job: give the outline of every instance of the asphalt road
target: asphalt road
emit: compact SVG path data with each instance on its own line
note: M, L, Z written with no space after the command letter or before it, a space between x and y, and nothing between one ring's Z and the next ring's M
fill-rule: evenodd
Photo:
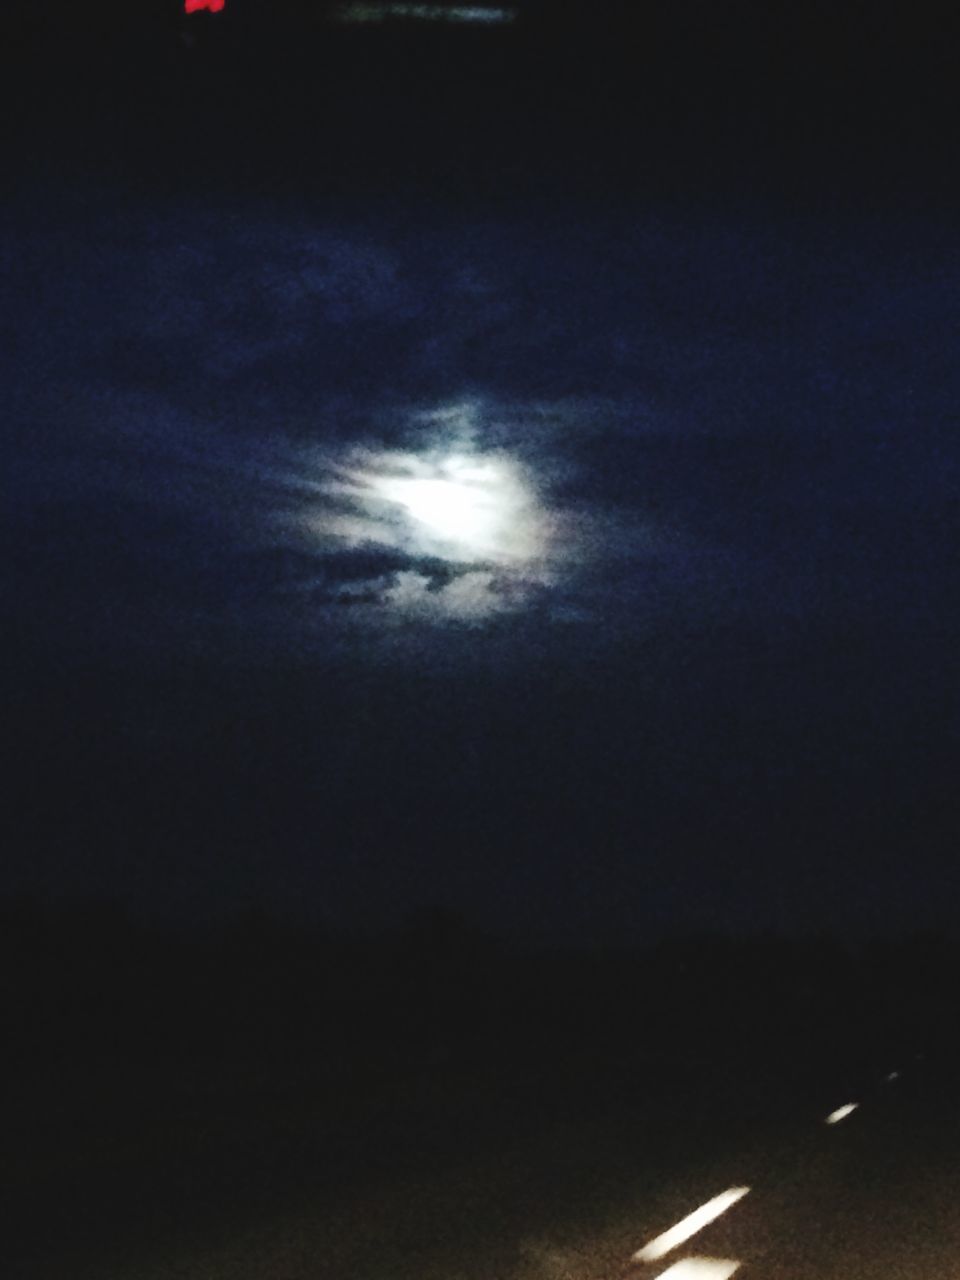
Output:
M956 1195L960 1130L954 1089L946 1064L919 1059L903 1063L878 1080L864 1082L862 1098L836 1097L837 1108L783 1134L765 1150L761 1145L728 1158L693 1185L671 1187L656 1211L637 1214L637 1248L624 1265L610 1257L591 1277L629 1276L639 1280L660 1276L674 1280L721 1280L732 1275L781 1280L850 1280L856 1277L889 1277L912 1280L960 1275L960 1210ZM696 1210L704 1205L703 1219L712 1207L725 1210L697 1231ZM856 1109L833 1116L853 1103Z
M231 1182L218 1156L216 1181L235 1192L261 1180L214 1229L199 1171L200 1148L176 1176L189 1193L179 1200L156 1181L157 1203L140 1205L141 1224L131 1221L138 1197L132 1172L94 1192L82 1175L64 1184L27 1247L3 1274L13 1280L324 1280L690 1280L723 1280L731 1275L782 1280L855 1280L858 1276L916 1280L960 1276L960 1211L956 1199L960 1122L949 1054L939 1059L908 1058L855 1080L843 1072L802 1098L785 1094L780 1112L768 1101L752 1114L748 1096L713 1121L709 1102L677 1093L672 1105L642 1109L538 1126L536 1135L465 1146L460 1159L391 1168L352 1190L332 1184L310 1188L307 1165L298 1170L301 1187L283 1186L263 1168L242 1170ZM57 1224L96 1212L107 1221L113 1203L116 1229L69 1241ZM697 1220L720 1196L722 1212L708 1223ZM273 1182L277 1195L269 1205L261 1193ZM274 1163L290 1163L290 1154L276 1149Z

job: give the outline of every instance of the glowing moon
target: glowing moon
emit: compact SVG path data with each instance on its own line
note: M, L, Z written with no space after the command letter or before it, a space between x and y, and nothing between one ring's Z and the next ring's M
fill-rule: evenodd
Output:
M496 531L501 514L494 496L478 487L455 479L430 478L386 480L379 486L384 496L399 503L414 521L421 523L442 539L480 549L490 542Z
M355 447L342 457L322 459L329 473L308 488L320 499L307 524L309 534L331 550L348 549L372 553L369 578L365 580L362 601L382 608L355 611L351 616L383 616L427 623L452 621L471 626L514 612L539 599L556 580L556 536L564 533L553 512L543 504L538 477L523 460L500 449L474 450L472 422L449 421L469 416L460 408L429 415L449 439L429 440L421 450ZM350 587L331 588L331 600L361 603L361 594ZM394 553L380 559L381 550Z
M410 535L423 549L461 559L514 560L535 555L541 538L533 502L514 468L504 459L459 454L428 463L421 459L392 459L381 469L374 466L361 477L365 490L375 498L398 507L410 529Z

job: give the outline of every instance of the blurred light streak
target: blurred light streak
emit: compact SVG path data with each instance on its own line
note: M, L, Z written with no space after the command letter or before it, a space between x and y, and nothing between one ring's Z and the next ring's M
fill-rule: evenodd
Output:
M835 1124L844 1119L858 1108L859 1104L855 1103L849 1103L838 1108L827 1116L825 1120L825 1124Z
M713 1198L687 1216L674 1226L651 1241L633 1255L633 1261L644 1262L657 1260L692 1237L696 1233L708 1225L749 1192L750 1188L743 1186L729 1189Z

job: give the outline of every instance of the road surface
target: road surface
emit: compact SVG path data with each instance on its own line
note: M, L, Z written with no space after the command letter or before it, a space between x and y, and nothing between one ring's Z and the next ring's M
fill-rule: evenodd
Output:
M899 1060L860 1077L840 1071L835 1088L827 1078L803 1098L788 1091L752 1110L747 1076L723 1115L695 1092L667 1094L566 1122L551 1115L522 1132L521 1118L534 1107L536 1090L518 1094L512 1122L481 1143L468 1127L456 1151L466 1092L452 1093L442 1134L413 1107L409 1135L385 1112L381 1135L364 1119L370 1175L359 1176L311 1114L308 1092L271 1113L269 1139L258 1131L241 1143L236 1132L256 1101L252 1088L242 1095L237 1111L217 1116L206 1102L198 1106L202 1138L154 1137L104 1150L87 1164L79 1157L20 1191L5 1233L12 1257L1 1273L10 1280L411 1280L721 1280L854 1280L858 1277L924 1280L960 1275L960 1208L955 1191L960 1164L960 1118L947 1058ZM430 1157L412 1161L408 1150L429 1138L436 1148ZM424 1097L436 1105L435 1088L424 1079Z

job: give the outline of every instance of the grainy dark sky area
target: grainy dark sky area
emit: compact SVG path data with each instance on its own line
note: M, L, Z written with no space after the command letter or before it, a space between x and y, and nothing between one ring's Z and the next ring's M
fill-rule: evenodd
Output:
M955 923L958 711L958 403L957 10L949 5L527 4L497 22L339 21L323 3L230 0L222 14L182 15L177 3L71 4L9 18L6 64L29 75L12 109L3 211L3 661L8 824L0 891L66 898L107 896L176 917L205 917L255 902L344 926L376 927L433 904L526 936L624 940L694 929L892 931Z

